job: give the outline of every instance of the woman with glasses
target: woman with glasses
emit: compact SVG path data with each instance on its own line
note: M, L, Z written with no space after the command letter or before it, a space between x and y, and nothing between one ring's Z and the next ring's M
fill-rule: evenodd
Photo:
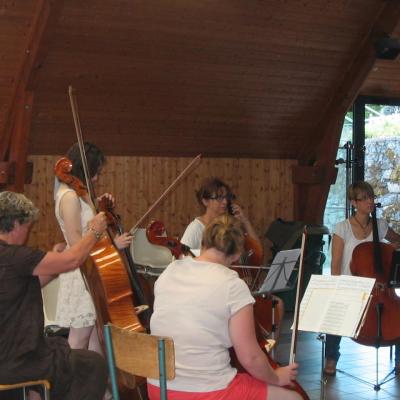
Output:
M197 200L202 210L202 215L194 219L187 227L181 239L181 243L188 246L192 249L200 249L202 245L202 237L207 225L209 224L216 218L226 214L230 214L240 221L246 234L254 242L252 246L256 247L255 252L262 253L262 245L252 225L239 205L233 202L235 198L230 188L226 183L219 179L214 177L205 180L200 188L196 193ZM267 336L274 332L273 338L277 343L280 333L280 321L283 317L284 313L284 302L278 297L273 295L271 298L272 302L267 300L263 301L259 298L257 300L256 313L264 323L261 323L265 330L263 336ZM249 264L248 257L249 251L243 253L239 261L240 263L245 265ZM253 283L251 273L245 271L244 278L250 287ZM276 313L273 321L272 317L272 304L274 304Z
M196 193L197 200L202 210L202 215L194 219L187 227L181 239L182 243L188 246L192 249L200 249L202 237L206 226L216 217L229 213L236 217L242 223L247 234L254 239L259 241L258 237L253 227L238 204L232 202L235 198L229 186L221 180L217 178L210 178L205 180L200 188Z
M349 186L348 197L356 212L349 218L337 224L334 229L334 233L332 243L331 275L351 275L350 265L353 251L358 244L365 242L369 242L373 240L371 214L374 210L375 204L375 196L373 188L369 183L363 181L359 181ZM340 346L341 336L327 335L326 338L325 366L324 371L326 375L335 375L337 362L340 356ZM377 222L379 238L380 241L385 240L398 246L400 243L400 235L393 231L388 225L386 220L378 218ZM400 371L400 346L396 344L395 359L395 369L397 375Z

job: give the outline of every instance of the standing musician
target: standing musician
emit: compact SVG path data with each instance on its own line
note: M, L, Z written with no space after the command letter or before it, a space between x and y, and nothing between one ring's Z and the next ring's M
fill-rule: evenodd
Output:
M21 194L5 191L0 193L0 366L0 384L11 384L23 381L45 379L49 381L51 386L51 398L67 400L91 399L99 400L104 396L107 380L107 368L104 359L96 353L88 350L72 350L65 339L61 337L45 337L43 332L44 318L41 288L48 283L59 274L78 269L88 256L98 238L105 230L107 225L104 213L99 213L89 221L87 233L66 251L58 252L60 246L55 246L54 251L46 252L25 246L32 224L37 218L38 210L28 198ZM39 399L39 395L31 390L30 399Z
M83 280L79 269L60 275L60 285L57 304L56 319L57 324L70 329L68 340L71 348L90 349L102 354L102 351L95 327L96 314L93 302ZM91 219L94 213L94 207L89 196L79 197L74 189L56 179L55 192L55 214L68 246L72 246L80 240L87 230L87 221ZM84 147L87 159L90 177L93 183L97 181L100 172L105 162L105 158L102 152L93 144L85 142ZM72 162L71 175L85 183L84 172L78 142L68 150L66 157ZM115 237L114 241L117 247L121 249L129 246L133 236L127 233ZM113 202L112 195L104 194L108 198Z
M200 257L195 258L187 257L172 262L155 282L155 303L150 325L152 334L172 337L174 341L176 372L176 378L168 383L168 399L173 400L189 400L193 399L212 400L233 400L300 399L299 393L280 387L290 384L297 374L297 364L294 363L274 370L258 344L255 333L253 314L254 299L244 281L238 277L237 273L228 268L234 262L238 260L243 251L244 237L241 222L236 218L225 214L214 219L205 229ZM233 346L239 361L248 373L239 373L230 363L229 347ZM148 389L150 400L160 399L159 381L148 379Z
M372 222L370 214L374 211L375 204L374 203L375 196L373 188L369 183L363 181L359 181L349 186L348 193L348 197L355 210L355 214L350 218L339 223L335 226L332 246L331 275L351 275L350 265L352 257L353 251L358 244L365 242L370 242L373 240L372 229ZM340 356L340 345L341 337L334 335L326 335L325 367L324 371L326 375L335 375L337 362ZM377 219L379 238L380 242L384 239L391 243L398 245L400 244L400 235L392 230L384 219ZM396 374L400 374L400 345L395 345L395 370Z
M210 178L205 180L200 188L196 193L197 200L203 212L203 214L192 221L187 227L181 239L181 243L188 246L192 249L200 249L203 234L206 226L217 217L229 213L231 214L241 222L247 235L256 241L262 249L261 244L255 230L239 205L235 203L231 203L234 197L229 186L221 180L217 178ZM283 317L284 311L284 305L282 299L276 296L271 296L277 305L277 309L281 317ZM275 339L277 340L279 336L280 327L278 323Z

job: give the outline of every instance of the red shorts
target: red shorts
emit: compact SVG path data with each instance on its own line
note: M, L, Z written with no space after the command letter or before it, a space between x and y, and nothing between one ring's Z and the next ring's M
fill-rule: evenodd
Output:
M172 390L167 390L168 394L168 400L266 400L267 396L267 384L245 373L238 373L230 383L227 388L220 390L208 392L187 392ZM147 385L149 398L151 400L160 400L160 392L159 387L149 384Z

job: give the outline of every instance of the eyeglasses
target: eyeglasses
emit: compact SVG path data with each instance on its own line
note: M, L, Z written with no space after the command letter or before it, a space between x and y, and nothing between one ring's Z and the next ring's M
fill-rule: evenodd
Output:
M214 195L209 197L210 200L215 200L219 202L222 202L224 200L231 201L234 197L232 195L228 194L229 195Z
M365 195L363 196L354 200L359 201L374 200L378 197L374 195Z

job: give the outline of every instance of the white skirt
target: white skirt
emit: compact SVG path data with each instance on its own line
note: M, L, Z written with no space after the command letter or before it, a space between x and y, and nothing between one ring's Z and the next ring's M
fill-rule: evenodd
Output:
M94 326L96 319L96 314L93 302L89 293L86 288L80 269L75 269L75 270L68 272L59 275L60 283L57 302L56 317L56 322L59 326L64 327L80 328Z

